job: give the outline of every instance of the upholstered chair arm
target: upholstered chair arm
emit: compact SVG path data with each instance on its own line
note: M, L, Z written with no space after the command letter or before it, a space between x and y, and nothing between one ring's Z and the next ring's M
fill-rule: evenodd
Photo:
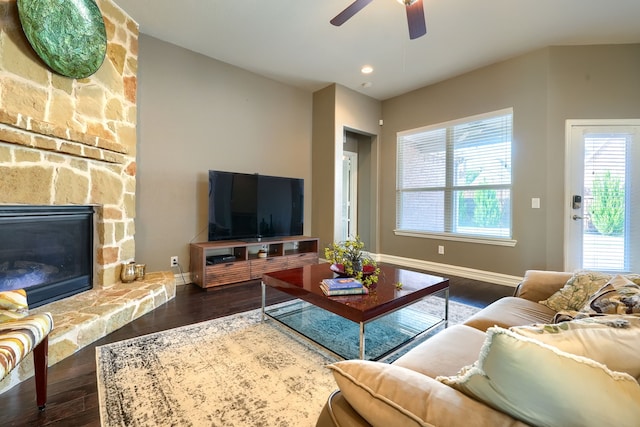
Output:
M48 356L48 337L53 328L53 319L50 313L44 313L29 315L25 289L0 292L0 379L6 377L28 354L33 352L36 387L36 397L38 408L44 409L46 402Z

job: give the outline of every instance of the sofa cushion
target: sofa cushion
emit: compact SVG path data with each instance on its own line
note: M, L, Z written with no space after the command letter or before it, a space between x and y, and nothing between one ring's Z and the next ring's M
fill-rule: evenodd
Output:
M430 426L467 427L471 424L475 427L519 427L524 425L508 415L497 411L427 376L393 364L358 360L347 360L329 365L342 394L349 404L371 425L383 427L396 426Z
M568 310L580 310L594 293L607 283L611 279L611 275L603 273L588 271L584 271L575 273L562 288L545 300L539 302L557 312Z
M538 303L517 297L504 297L486 307L465 321L464 324L473 327L482 331L486 331L489 327L496 326L507 328L513 326L530 324L535 323L551 323L556 311Z
M484 332L472 327L464 325L455 325L445 329L417 346L394 362L394 365L401 366L434 378L438 376L449 375L455 375L461 368L474 362L484 342L486 336Z
M605 365L613 370L627 373L640 380L640 360L637 356L640 352L640 317L621 315L606 316L578 319L557 324L541 324L513 327L512 331L524 336L535 339L569 353L590 358Z
M612 371L602 364L587 358L570 354L538 341L499 327L487 330L487 339L477 362L473 365L462 370L459 375L452 377L438 377L439 380L495 408L532 425L549 426L601 426L606 425L635 426L640 418L640 386L630 374Z
M0 322L16 320L24 317L28 315L28 306L26 292L23 288L18 290L4 291L0 293Z

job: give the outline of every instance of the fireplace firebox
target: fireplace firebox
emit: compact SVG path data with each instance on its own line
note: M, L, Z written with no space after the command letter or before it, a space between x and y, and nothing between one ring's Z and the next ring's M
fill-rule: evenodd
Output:
M61 206L1 205L0 210L0 291L25 288L29 307L34 308L91 289L93 281L93 237L94 225L93 218L94 210L92 206Z

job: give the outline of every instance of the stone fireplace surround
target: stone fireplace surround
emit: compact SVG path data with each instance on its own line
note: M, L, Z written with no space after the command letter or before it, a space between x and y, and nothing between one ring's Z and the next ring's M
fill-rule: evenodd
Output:
M119 281L121 265L135 259L136 119L137 115L136 92L137 85L138 25L111 0L96 0L104 18L108 42L106 59L96 74L84 79L71 79L54 74L36 55L22 31L17 11L16 0L0 0L0 204L59 205L91 205L95 206L94 271L93 289L66 299L36 308L33 312L48 311L53 314L55 325L49 340L49 366L54 364L94 341L163 304L175 296L175 278L171 272L148 273L144 280L126 284ZM32 375L33 365L30 356L0 383L0 393Z

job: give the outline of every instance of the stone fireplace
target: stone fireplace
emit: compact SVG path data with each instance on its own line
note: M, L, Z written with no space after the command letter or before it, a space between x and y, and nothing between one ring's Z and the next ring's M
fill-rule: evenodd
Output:
M96 214L96 271L94 286L98 288L112 285L118 281L120 264L135 257L134 241L136 149L136 104L138 33L137 24L110 0L96 1L104 17L108 40L107 57L99 70L88 78L77 80L59 76L48 69L31 48L21 28L15 0L0 0L0 146L0 204L53 205L99 205Z
M82 79L71 79L53 73L32 49L22 30L15 0L0 0L0 205L55 206L76 205L94 207L92 290L34 309L53 312L55 326L50 338L50 365L160 305L175 295L175 279L170 272L148 274L145 280L124 284L119 281L121 264L135 259L135 228L136 152L138 25L111 0L95 0L104 18L108 41L106 59L95 75ZM0 393L32 374L31 357L0 383Z

